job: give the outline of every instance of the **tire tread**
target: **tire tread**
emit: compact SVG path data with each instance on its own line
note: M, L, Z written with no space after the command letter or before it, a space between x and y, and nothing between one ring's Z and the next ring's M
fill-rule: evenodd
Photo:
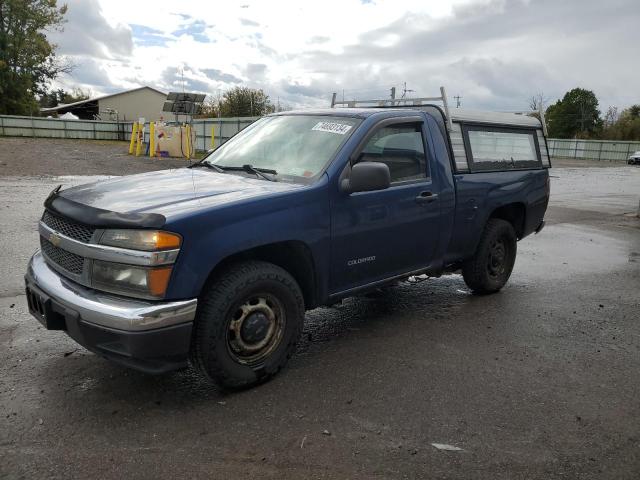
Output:
M281 370L293 353L302 328L302 318L290 318L288 311L287 322L294 322L295 330L285 348L285 355L272 368L268 369L262 366L254 370L257 378L255 382L235 379L222 365L219 358L208 349L206 345L215 345L220 329L215 328L216 319L227 309L229 300L257 281L270 280L283 284L294 296L299 315L304 316L304 301L300 288L294 278L281 267L267 262L250 260L230 265L215 276L205 287L199 301L190 353L191 364L216 384L227 389L240 389L267 381Z
M462 272L464 280L467 285L474 293L481 294L493 293L499 291L504 285L510 276L517 250L516 235L512 225L508 222L504 220L496 218L491 218L487 222L473 257L463 264ZM485 253L489 246L490 240L502 232L506 233L512 238L513 254L513 259L511 267L503 283L497 286L492 284L488 277L486 265Z

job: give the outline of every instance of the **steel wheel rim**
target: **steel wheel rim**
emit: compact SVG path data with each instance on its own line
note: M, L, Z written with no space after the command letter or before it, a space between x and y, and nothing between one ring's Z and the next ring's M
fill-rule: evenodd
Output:
M487 262L488 272L491 277L496 278L504 274L506 270L506 261L508 257L508 247L502 238L499 238L492 241L490 245L488 260Z
M280 300L270 294L260 293L249 296L230 311L227 326L227 348L232 357L239 363L247 365L254 365L262 362L277 349L281 342L286 322L285 310Z

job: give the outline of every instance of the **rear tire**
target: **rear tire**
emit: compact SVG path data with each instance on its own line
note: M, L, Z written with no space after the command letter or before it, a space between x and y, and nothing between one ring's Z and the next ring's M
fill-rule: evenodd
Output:
M513 226L507 221L492 218L487 222L474 256L463 265L462 272L465 283L476 294L487 294L499 291L506 283L510 276L515 262L517 249L517 238Z
M292 354L301 331L304 318L304 300L299 286L290 274L276 265L260 261L248 261L232 265L221 272L205 288L199 300L190 355L192 364L216 384L226 389L238 389L250 387L268 380L282 368Z

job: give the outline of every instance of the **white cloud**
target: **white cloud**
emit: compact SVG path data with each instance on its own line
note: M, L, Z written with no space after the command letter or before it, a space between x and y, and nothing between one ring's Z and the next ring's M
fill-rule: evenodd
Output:
M403 0L388 1L332 0L323 2L279 1L203 2L194 0L142 2L115 0L69 0L68 24L58 41L61 53L72 56L79 65L74 76L60 80L68 88L79 83L97 92L146 84L167 90L180 87L184 70L185 86L213 94L241 83L263 89L274 98L295 106L327 106L333 90L348 97L386 97L391 86L401 87L404 80L418 95L432 95L442 83L447 87L450 95L463 95L463 106L502 109L526 109L528 96L541 91L554 99L575 86L593 89L600 98L603 111L610 103L621 107L640 102L639 68L629 61L637 56L635 39L640 6L636 0L612 0L605 6L597 0L451 0L447 1ZM101 83L98 75L109 76Z

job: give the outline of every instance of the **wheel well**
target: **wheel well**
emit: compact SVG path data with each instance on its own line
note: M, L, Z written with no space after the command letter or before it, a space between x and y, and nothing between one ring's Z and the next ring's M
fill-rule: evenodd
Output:
M306 309L315 308L317 299L316 288L316 274L312 254L307 245L299 241L285 241L257 247L230 255L217 264L210 274L205 285L220 271L233 263L249 260L260 260L278 265L294 277L302 291Z
M491 213L490 218L498 218L507 221L512 224L518 239L522 238L524 231L526 210L524 204L520 203L507 204L496 209Z

